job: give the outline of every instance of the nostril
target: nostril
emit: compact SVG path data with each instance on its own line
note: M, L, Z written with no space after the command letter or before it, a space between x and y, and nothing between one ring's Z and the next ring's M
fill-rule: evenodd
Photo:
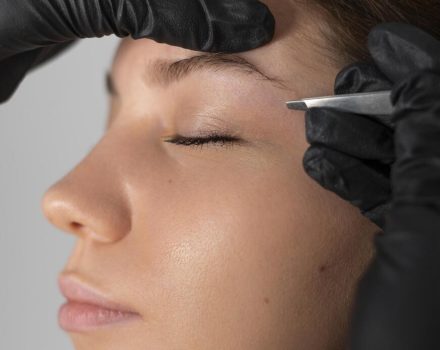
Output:
M83 225L77 222L71 222L70 225L71 229L75 231L79 231Z

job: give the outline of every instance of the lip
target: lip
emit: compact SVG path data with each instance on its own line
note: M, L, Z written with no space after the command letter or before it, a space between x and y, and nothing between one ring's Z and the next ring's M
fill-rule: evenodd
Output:
M140 319L141 315L131 308L114 301L108 299L104 294L89 286L83 283L77 278L70 275L59 275L58 282L61 292L67 300L60 308L58 314L58 320L60 327L67 331L78 332L86 331L106 326L118 324Z

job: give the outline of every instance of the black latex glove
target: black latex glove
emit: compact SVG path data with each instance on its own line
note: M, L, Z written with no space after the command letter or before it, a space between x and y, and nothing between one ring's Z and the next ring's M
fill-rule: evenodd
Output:
M354 64L342 71L337 77L336 88L337 93L382 90L391 87L393 104L397 107L395 113L388 119L343 113L335 110L314 108L307 115L307 135L312 144L304 158L305 169L318 182L359 207L365 215L379 222L384 231L375 236L376 256L363 277L358 288L350 337L350 350L428 350L440 349L440 42L413 26L395 23L377 25L370 33L368 45L375 64Z
M348 113L329 108L312 108L306 112L306 138L311 145L304 154L303 163L305 171L323 187L337 194L360 209L362 213L380 227L384 227L384 217L389 208L391 191L390 186L390 174L391 166L395 159L393 136L394 132L394 125L390 117L380 116L370 116ZM390 90L393 84L374 64L364 63L356 63L347 67L338 74L335 83L335 95L351 93Z
M329 108L312 108L306 112L306 138L311 145L304 154L303 163L305 171L323 187L337 194L360 209L362 213L380 227L384 227L384 217L390 206L390 174L391 166L395 159L394 145L393 141L394 127L391 117L379 116L368 116L344 112ZM393 84L373 64L363 63L357 63L347 67L336 76L335 89L335 95L351 93L390 90Z
M38 64L48 60L56 55L78 38L91 38L114 34L121 38L131 35L134 39L145 38L193 50L208 52L236 52L249 50L260 46L271 40L274 33L275 21L267 6L255 0L35 0L0 0L0 104L10 98L28 71Z
M306 138L311 145L304 155L303 163L305 171L323 187L337 194L360 209L362 213L380 227L384 228L384 219L390 207L391 194L390 171L395 160L394 139L394 130L395 124L392 118L383 116L368 116L350 113L345 113L331 108L313 108L306 112ZM434 67L434 62L431 56L426 56L422 45L431 45L432 37L430 42L419 43L417 57L401 58L402 63L396 66L387 67L385 61L389 53L380 49L375 54L376 61L383 60L379 70L375 63L356 63L347 67L338 74L335 83L335 94L389 90L399 79L407 77L414 70Z
M391 171L392 196L390 209L386 217L384 232L375 237L377 254L359 286L353 318L350 350L428 350L440 349L440 42L421 30L409 25L391 23L381 25L373 29L369 36L369 49L377 66L394 83L391 97L396 110L392 117L395 127L394 137L396 160Z

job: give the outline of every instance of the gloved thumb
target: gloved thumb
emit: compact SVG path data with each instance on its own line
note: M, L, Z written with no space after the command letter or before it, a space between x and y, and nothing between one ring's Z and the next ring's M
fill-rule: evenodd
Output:
M391 81L396 82L419 70L433 69L440 66L440 43L434 37L422 30L412 25L394 22L382 23L374 27L370 32L368 38L368 47L374 61L378 67Z

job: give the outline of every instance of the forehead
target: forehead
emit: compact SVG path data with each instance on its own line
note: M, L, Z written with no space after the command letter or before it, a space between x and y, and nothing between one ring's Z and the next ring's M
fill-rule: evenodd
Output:
M268 45L252 50L238 54L255 65L270 76L279 77L287 82L287 86L294 90L304 91L305 97L310 96L308 89L325 91L332 90L334 79L340 67L333 67L323 54L322 47L326 45L316 23L316 15L311 7L288 5L290 0L278 1L264 1L270 8L276 19L276 30L274 38ZM178 61L201 54L201 52L189 50L156 42L147 38L134 40L130 38L125 38L121 42L113 61L112 74L115 81L124 80L124 70L128 69L135 70L141 75L149 63L155 60L165 60Z

